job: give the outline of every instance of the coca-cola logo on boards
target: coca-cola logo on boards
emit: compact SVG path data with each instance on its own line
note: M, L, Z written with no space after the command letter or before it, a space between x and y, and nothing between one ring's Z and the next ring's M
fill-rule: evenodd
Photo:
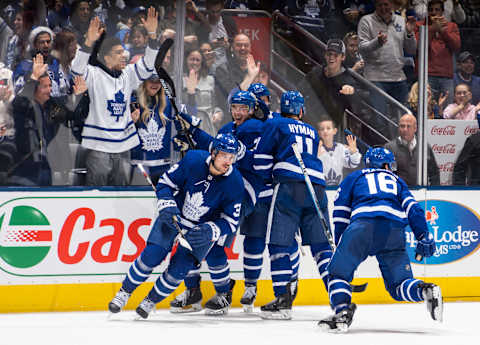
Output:
M431 129L431 135L451 136L454 136L456 131L456 126L452 125L448 125L444 127L439 127L441 126L434 125Z
M475 134L480 131L480 130L477 126L471 127L472 126L467 126L464 131L464 133L467 137L468 136Z
M456 150L456 144L449 144L441 145L435 144L432 146L432 150L434 153L441 154L455 154Z
M454 166L454 162L447 162L439 165L439 170L442 172L453 172Z

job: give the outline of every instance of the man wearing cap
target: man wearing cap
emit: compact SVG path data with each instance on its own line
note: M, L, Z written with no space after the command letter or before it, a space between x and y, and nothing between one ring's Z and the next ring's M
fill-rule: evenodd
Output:
M306 99L307 109L312 109L311 114L319 115L322 113L321 109L333 119L337 126L342 126L345 108L352 109L353 97L356 90L354 81L342 64L345 59L346 48L342 40L338 39L330 39L327 44L327 48L324 56L326 61L325 66L318 66L308 73L305 78L301 83L299 87ZM309 118L305 121L313 123L315 119Z
M460 53L457 60L457 70L453 78L455 87L459 84L467 84L470 88L472 95L472 104L476 104L480 102L480 77L473 74L475 67L475 58L469 51L465 51Z
M43 55L43 59L48 66L47 72L52 82L51 89L51 96L54 97L65 95L66 91L63 95L60 89L61 81L64 77L62 72L60 70L60 65L58 60L52 56L50 54L53 44L54 34L50 28L42 26L38 26L30 32L28 39L30 53L32 57L36 56L39 53ZM20 62L13 73L13 77L15 92L16 95L22 90L26 81L30 79L33 63L31 57Z

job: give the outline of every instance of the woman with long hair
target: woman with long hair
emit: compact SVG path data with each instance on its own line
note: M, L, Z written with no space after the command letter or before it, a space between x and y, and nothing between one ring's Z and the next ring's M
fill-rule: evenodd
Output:
M195 49L185 53L183 84L183 98L187 105L196 109L196 114L202 121L199 127L211 135L215 135L216 131L216 125L221 123L223 114L220 108L216 107L215 98L215 82L213 76L209 75L205 59L199 50Z
M54 39L53 44L53 49L51 55L55 57L59 62L60 65L59 70L59 77L60 81L59 86L61 95L66 95L70 89L72 84L71 63L76 54L77 46L77 41L76 37L74 33L68 30L64 30L57 33Z
M171 160L170 144L172 131L172 116L171 106L160 83L158 76L154 73L150 78L142 83L137 90L136 97L132 96L131 106L132 108L132 119L135 123L140 141L140 144L131 150L131 165L142 164L149 174L155 186L160 176L170 168Z

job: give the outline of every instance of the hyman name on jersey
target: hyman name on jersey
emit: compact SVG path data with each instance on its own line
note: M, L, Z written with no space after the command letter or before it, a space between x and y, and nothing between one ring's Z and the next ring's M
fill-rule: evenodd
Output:
M289 129L291 133L297 134L301 134L309 136L313 139L315 139L315 132L312 128L308 128L307 126L300 124L288 124Z

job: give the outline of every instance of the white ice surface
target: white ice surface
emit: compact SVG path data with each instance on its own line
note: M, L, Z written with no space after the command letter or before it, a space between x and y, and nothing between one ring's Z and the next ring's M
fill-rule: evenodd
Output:
M331 334L322 332L317 325L317 321L331 313L327 306L307 307L294 307L292 321L262 321L257 314L246 314L240 309L232 309L227 316L219 317L204 316L203 312L191 314L172 314L164 309L158 310L146 320L136 320L134 311L124 311L109 318L109 312L42 313L20 314L0 314L0 345L18 344L23 345L72 345L95 344L104 345L199 344L236 344L251 345L255 344L324 345L381 345L437 345L441 344L456 345L472 345L480 343L480 322L478 318L480 310L480 303L458 303L445 303L444 323L437 323L430 319L424 304L366 305L359 305L352 325L347 334Z

